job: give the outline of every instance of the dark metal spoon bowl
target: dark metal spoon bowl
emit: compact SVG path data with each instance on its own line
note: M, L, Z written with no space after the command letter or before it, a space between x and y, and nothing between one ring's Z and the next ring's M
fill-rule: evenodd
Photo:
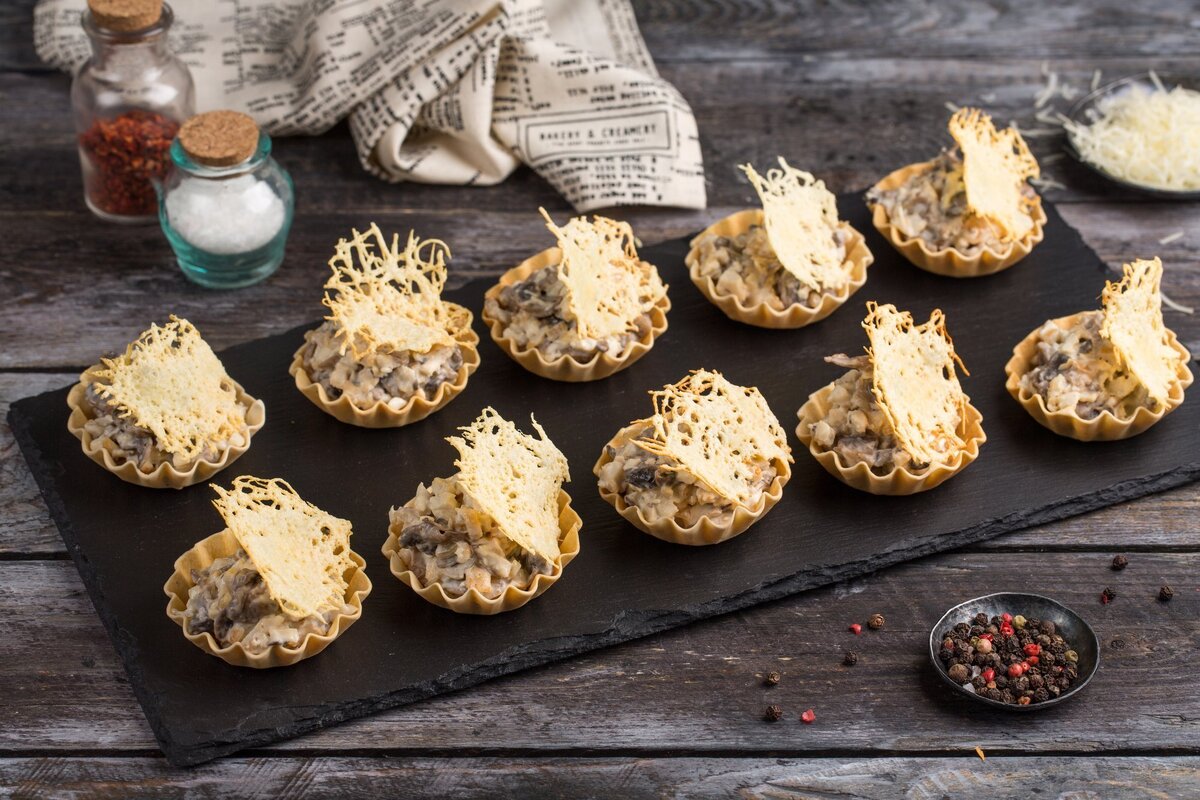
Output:
M1002 592L974 598L951 608L932 628L929 639L929 653L931 661L941 678L957 692L985 705L1011 711L1030 712L1057 705L1075 696L1087 685L1098 669L1099 661L1099 641L1093 629L1073 610L1050 598L1034 594ZM1079 676L1074 685L1054 699L1025 705L1009 704L987 698L965 688L951 678L938 655L944 632L960 622L965 622L982 612L990 618L1005 613L1052 621L1055 625L1056 631L1078 655L1077 667Z
M1090 125L1099 117L1100 113L1098 106L1107 99L1139 87L1155 91L1157 87L1148 72L1125 77L1107 84L1085 95L1071 106L1066 115L1072 121L1082 125ZM1124 188L1163 199L1178 200L1200 200L1200 190L1173 190L1136 183L1111 174L1082 156L1077 146L1074 133L1067 130L1065 150L1083 165L1110 181ZM1200 91L1200 81L1159 74L1159 80L1168 90L1176 86Z

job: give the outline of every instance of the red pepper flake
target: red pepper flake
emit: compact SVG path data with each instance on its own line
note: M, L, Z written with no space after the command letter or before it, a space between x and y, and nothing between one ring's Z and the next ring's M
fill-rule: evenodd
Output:
M1110 603L1116 596L1115 592L1110 588L1105 588L1102 592L1100 598L1100 602L1105 605Z
M169 167L169 148L179 128L178 123L158 113L142 110L131 110L112 118L96 120L79 138L80 148L87 164L85 186L90 202L99 210L117 216L151 216L157 211L157 197L150 179L164 179Z
M856 635L861 635L862 625L858 623L854 623L849 626L849 630Z
M801 720L806 724L811 724L815 721L816 717L814 710L810 708L801 714Z

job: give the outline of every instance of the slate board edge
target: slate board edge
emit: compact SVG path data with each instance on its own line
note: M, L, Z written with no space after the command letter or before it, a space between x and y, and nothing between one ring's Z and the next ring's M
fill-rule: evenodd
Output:
M130 683L167 761L176 766L195 766L222 756L283 740L527 669L607 647L876 571L902 562L975 543L1013 531L1066 518L1166 490L1200 480L1200 460L1168 471L1124 482L1017 515L989 520L964 529L925 537L866 559L848 562L816 574L797 575L754 587L741 593L687 608L668 610L658 613L621 614L610 629L598 634L551 639L520 646L452 675L353 703L342 703L326 712L318 712L297 725L239 732L238 742L198 747L178 747L158 719L158 697L146 690L137 665L136 646L106 610L102 591L90 566L75 544L73 529L53 485L49 464L45 463L20 409L63 392L66 387L15 401L9 409L8 422L95 607L131 679Z

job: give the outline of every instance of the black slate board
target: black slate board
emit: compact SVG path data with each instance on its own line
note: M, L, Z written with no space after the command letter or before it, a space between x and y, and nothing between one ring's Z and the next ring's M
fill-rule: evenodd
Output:
M354 523L353 547L365 557L374 586L361 620L322 655L289 668L258 672L229 666L191 646L164 613L163 585L178 554L221 527L207 485L175 491L151 491L124 484L85 458L66 428L65 389L14 402L9 419L79 571L124 663L162 749L174 765L195 764L526 668L861 574L895 563L1165 489L1200 478L1200 402L1187 403L1154 429L1128 442L1086 445L1057 437L1034 423L1004 391L1003 367L1014 344L1042 321L1096 306L1106 267L1051 207L1045 240L1023 264L993 277L963 281L932 276L907 264L872 230L860 194L839 197L840 213L866 235L876 257L867 285L842 309L817 326L797 331L765 331L730 322L692 287L682 263L686 241L669 242L643 249L671 286L670 328L641 363L605 381L581 385L557 384L524 372L491 343L478 315L487 281L476 282L448 296L476 311L484 362L463 395L429 420L398 431L365 431L338 423L307 403L286 371L303 328L232 348L221 354L229 373L267 404L267 424L243 459L216 479L224 484L237 474L285 477L310 501ZM807 395L843 372L820 361L828 352L858 352L866 340L859 324L866 299L895 303L922 318L939 305L972 376L963 380L990 437L976 463L937 490L909 498L877 498L850 490L828 476L791 436L797 463L781 502L762 522L737 539L714 547L692 548L662 543L628 526L598 495L590 468L612 432L650 409L646 392L701 366L722 370L732 381L759 386L789 432ZM510 419L527 420L531 410L570 460L574 482L567 487L584 522L581 554L547 594L520 610L491 618L459 616L426 603L392 577L379 550L386 536L388 507L411 498L418 482L452 473L453 450L442 439L490 403Z

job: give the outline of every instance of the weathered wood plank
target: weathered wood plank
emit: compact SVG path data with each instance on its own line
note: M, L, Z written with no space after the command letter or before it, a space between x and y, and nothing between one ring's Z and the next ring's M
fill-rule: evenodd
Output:
M1114 749L1161 754L1200 754L1200 714L1190 653L1200 647L1200 554L1137 553L1126 572L1111 573L1108 553L1067 554L1007 553L949 554L903 565L875 575L606 650L351 723L270 748L277 753L385 752L400 755L500 754L560 750L575 754L718 755L732 752L792 756L857 752L918 754L970 753L977 744L992 754L1083 753ZM8 754L148 751L154 742L71 564L63 561L0 562L0 612L11 634L0 638L0 686L6 687L0 711L0 752ZM1051 713L1017 717L972 708L943 688L924 655L928 628L950 604L984 593L1015 588L1047 593L1080 610L1098 630L1103 650L1101 671L1082 697ZM877 611L888 618L884 629L856 637L845 628ZM774 725L760 719L764 705L774 702L785 708L786 719ZM783 672L781 685L764 689L759 676L770 669ZM1154 599L1162 581L1174 586L1176 598L1166 605ZM1102 607L1097 597L1106 584L1117 589L1117 601ZM847 647L859 653L859 665L848 669L840 663ZM801 725L797 715L810 706L817 711L816 725ZM164 618L164 635L178 635Z
M415 758L330 757L322 758L230 758L184 771L152 758L71 759L55 757L0 759L0 784L13 787L11 797L33 800L60 797L117 798L121 800L224 797L236 785L239 795L290 799L317 796L342 800L385 797L448 800L506 797L570 798L574 797L673 798L696 800L738 797L748 800L795 797L913 798L919 800L978 794L996 800L1027 798L1032 793L1058 797L1186 797L1200 780L1200 757L1089 757L991 758L981 763L972 751L958 758L814 759L664 758L523 758L518 760L478 757L438 760Z
M1200 530L1194 522L1200 511L1200 485L1183 488L1072 519L1012 534L972 546L970 550L997 550L1042 549L1052 550L1105 549L1137 551L1156 549L1200 549ZM0 373L0 527L0 558L65 557L65 549L21 454L13 440L5 417L10 402L21 397L66 385L77 378L73 373Z

